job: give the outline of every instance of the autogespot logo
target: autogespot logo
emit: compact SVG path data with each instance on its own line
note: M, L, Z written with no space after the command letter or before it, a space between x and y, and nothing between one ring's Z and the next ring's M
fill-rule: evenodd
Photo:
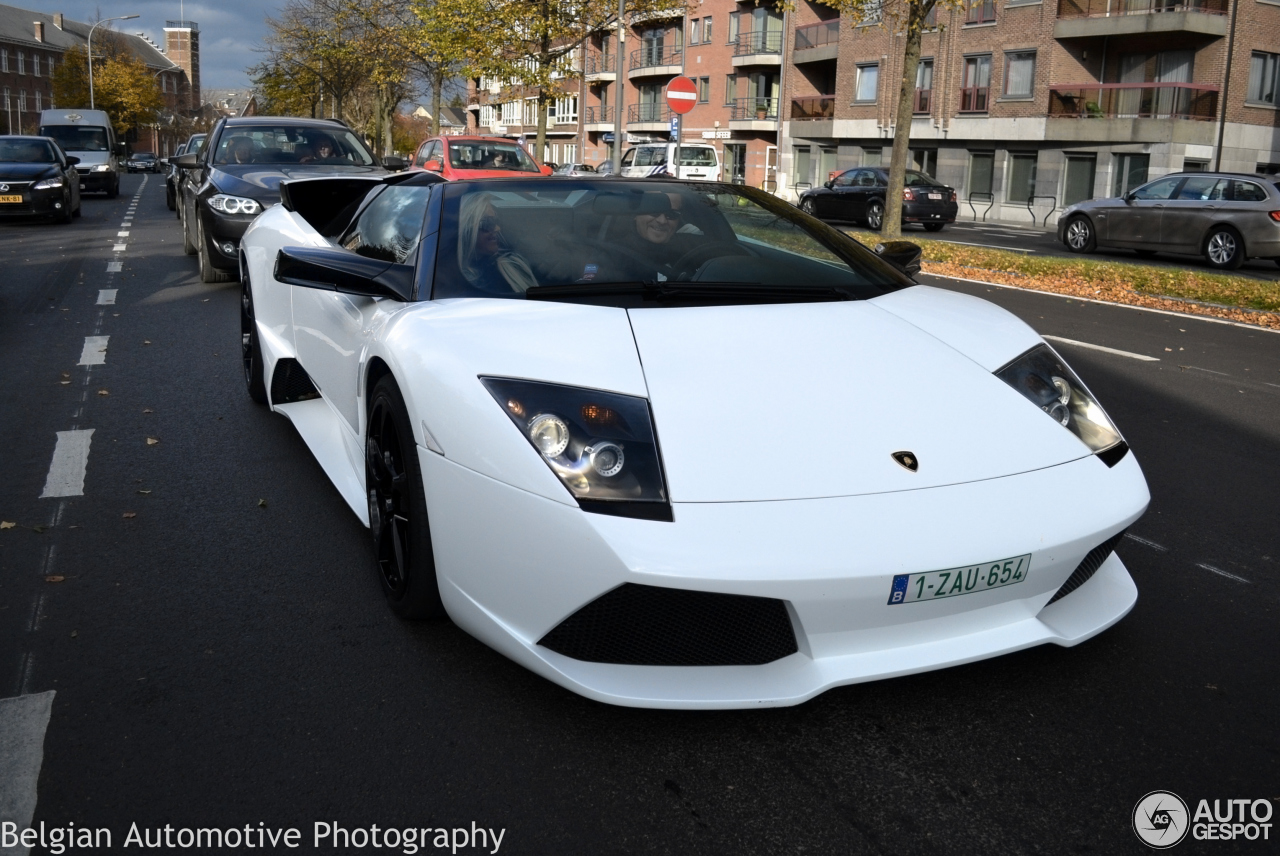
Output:
M1168 849L1180 843L1190 829L1187 804L1173 792L1158 790L1146 794L1136 805L1133 812L1132 823L1135 833L1142 842L1155 849Z

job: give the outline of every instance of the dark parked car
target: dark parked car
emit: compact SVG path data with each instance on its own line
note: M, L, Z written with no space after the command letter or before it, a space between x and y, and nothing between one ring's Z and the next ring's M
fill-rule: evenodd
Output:
M16 218L47 217L56 222L69 223L73 216L79 216L81 207L80 184L75 168L79 158L66 155L51 138L30 136L0 136L0 219Z
M127 171L130 173L141 172L157 172L159 167L159 162L154 153L148 152L139 152L131 155L126 164Z
M264 210L280 201L279 185L283 180L332 176L379 176L404 167L404 161L396 157L381 161L342 121L271 117L235 117L218 120L199 150L171 160L183 173L178 194L184 229L184 252L199 255L201 280L208 283L235 280L239 270L239 242L251 221Z
M1270 258L1280 264L1280 193L1274 181L1259 175L1196 172L1167 175L1139 187L1119 197L1088 200L1069 207L1059 219L1058 238L1073 252L1086 253L1102 247L1131 249L1143 256L1154 256L1158 251L1202 255L1211 267L1230 270L1238 268L1247 258Z
M871 229L879 230L883 224L889 170L877 167L862 167L844 171L825 183L822 187L807 190L801 196L799 203L802 210L819 218L863 223ZM916 170L906 170L901 223L920 223L927 231L938 232L947 224L955 221L958 209L956 191L924 173Z
M181 211L177 201L181 190L181 172L173 162L179 156L189 153L198 153L208 134L200 133L191 135L186 142L180 145L171 157L165 161L166 167L166 201L169 209L177 212L176 216L181 217Z

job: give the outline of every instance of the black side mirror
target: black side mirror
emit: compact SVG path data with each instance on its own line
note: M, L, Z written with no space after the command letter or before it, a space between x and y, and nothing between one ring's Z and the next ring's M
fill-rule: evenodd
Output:
M411 266L358 255L350 251L326 248L287 247L278 251L274 275L277 280L296 286L371 297L387 297L404 302L412 301L415 268Z
M1136 197L1135 191L1130 191L1124 194L1123 199L1127 203L1131 203Z
M171 159L171 163L180 169L192 169L197 168L201 165L197 154L193 153L191 154L185 154Z
M910 276L914 276L920 272L921 264L922 248L917 244L907 241L889 241L876 244L874 251L878 256L901 270Z
M402 171L409 165L405 159L397 156L386 156L381 159L382 164L386 169L394 171Z
M75 156L66 155L66 161L68 165L73 166L81 162L79 158Z
M828 189L831 189L834 185L834 179L830 179L825 182L823 186Z

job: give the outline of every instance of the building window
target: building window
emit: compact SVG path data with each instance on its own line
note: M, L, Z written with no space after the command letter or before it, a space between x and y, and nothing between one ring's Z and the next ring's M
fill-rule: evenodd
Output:
M42 100L42 93L39 91L35 91L35 111L40 113L43 109Z
M479 123L481 127L490 128L495 124L495 108L491 105L481 105L480 110Z
M982 201L990 201L992 191L994 167L994 152L971 152L969 168L968 185L970 196L982 197Z
M933 148L928 149L914 149L910 150L910 157L912 168L920 171L932 177L936 178L937 170L937 158L938 150Z
M989 56L967 57L965 61L964 80L961 92L961 112L987 112L991 59L990 55Z
M913 113L926 114L930 112L933 68L933 59L921 59L917 67L916 84L913 109Z
M1036 53L1032 51L1006 54L1006 63L1004 79L1004 95L1011 97L1032 97L1035 72Z
M1068 206L1094 198L1094 189L1096 166L1096 155L1067 155L1063 193L1063 206Z
M698 18L694 18L690 20L688 43L692 45L700 43L700 30L701 20Z
M33 75L37 77L41 77L41 58L38 54L32 56Z
M879 148L864 148L863 151L861 167L880 167L882 164L883 149Z
M736 42L740 31L740 21L741 15L737 12L731 12L729 16L728 43L732 44Z
M1203 172L1208 170L1208 161L1202 160L1198 160L1184 159L1183 172ZM1261 172L1261 170L1256 171Z
M20 90L18 97L18 112L27 112L27 94L26 90Z
M806 145L793 147L793 156L795 164L795 175L793 187L798 188L812 186L812 160L810 147Z
M733 74L726 75L725 96L725 105L731 105L735 104L736 98L736 78Z
M26 74L25 61L25 53L21 51L17 51L17 74L22 75Z
M574 95L560 98L554 102L554 114L556 123L560 124L571 123L576 123L578 119L578 96Z
M510 101L501 103L501 123L504 125L510 125L517 124L520 119L520 102L514 101Z
M1033 153L1018 154L1010 154L1009 161L1009 178L1006 194L1006 198L1011 202L1022 204L1029 202L1035 189L1037 166L1037 155Z
M968 10L965 23L972 24L990 23L996 21L996 15L995 0L973 0Z
M703 19L703 34L702 41L705 43L710 43L712 39L712 16L708 16Z
M701 77L697 79L697 94L699 103L707 103L709 100L709 77Z
M534 126L537 122L537 102L536 98L526 98L523 103L523 120L522 124L526 126ZM555 114L549 109L549 119Z
M54 57L51 56L46 58L46 64L48 76L52 77L54 74L55 62ZM175 93L176 91L176 82L175 85Z
M880 23L883 13L883 4L882 0L867 0L862 7L862 18L857 26L868 26Z
M0 49L0 72L9 72L9 53L7 49Z
M1272 105L1276 105L1277 73L1280 69L1280 55L1253 51L1251 59L1250 72L1247 94L1247 101Z
M857 65L857 73L854 103L874 103L877 97L878 81L878 64Z
M1147 182L1149 168L1149 154L1116 154L1115 159L1114 196L1119 197Z

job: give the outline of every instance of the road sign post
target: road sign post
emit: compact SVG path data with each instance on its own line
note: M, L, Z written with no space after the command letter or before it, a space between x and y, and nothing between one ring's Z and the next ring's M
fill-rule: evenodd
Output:
M671 80L666 89L666 100L669 108L674 114L675 147L673 154L673 168L672 173L675 177L679 178L680 152L680 147L682 135L682 118L684 114L692 110L697 101L697 89L693 80L686 76L680 75Z

